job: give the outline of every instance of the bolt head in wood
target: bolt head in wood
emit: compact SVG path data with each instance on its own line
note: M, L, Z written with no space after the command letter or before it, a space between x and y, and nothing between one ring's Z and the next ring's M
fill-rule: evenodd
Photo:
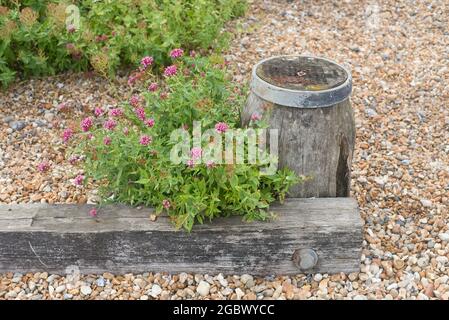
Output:
M318 261L318 256L314 250L310 249L300 249L294 251L292 259L294 263L300 270L305 271L311 269L316 266L316 265Z

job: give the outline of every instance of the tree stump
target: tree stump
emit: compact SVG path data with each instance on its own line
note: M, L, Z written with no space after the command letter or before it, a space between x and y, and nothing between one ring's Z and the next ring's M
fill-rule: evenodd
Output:
M353 113L349 99L352 88L351 74L343 67L327 59L303 56L280 56L263 60L254 67L252 77L250 94L242 114L242 125L248 125L253 115L261 116L268 124L270 129L278 129L278 168L288 167L299 175L310 177L305 183L292 187L289 193L289 197L348 197L350 190L350 172L355 140L355 126Z

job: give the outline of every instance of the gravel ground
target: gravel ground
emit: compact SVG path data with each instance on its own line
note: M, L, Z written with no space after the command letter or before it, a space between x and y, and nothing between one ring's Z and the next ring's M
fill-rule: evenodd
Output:
M354 85L352 101L355 112L357 131L356 151L354 157L352 194L357 198L365 224L365 236L360 273L331 275L323 274L257 278L249 275L229 276L148 274L136 275L92 275L80 277L50 275L46 273L0 275L0 299L181 299L188 298L223 299L449 299L449 86L449 3L445 1L372 1L368 3L335 0L318 3L314 1L254 1L247 16L229 26L237 34L227 58L234 64L236 81L247 81L251 66L259 59L273 55L298 53L325 56L344 64L352 70ZM2 93L0 101L0 203L37 202L62 203L80 203L96 201L92 188L76 189L70 181L78 172L64 160L64 148L60 142L61 128L99 105L115 105L115 100L106 81L89 74L78 74L23 82ZM35 168L43 159L52 163L49 173L41 174ZM124 85L119 87L119 92L126 90Z

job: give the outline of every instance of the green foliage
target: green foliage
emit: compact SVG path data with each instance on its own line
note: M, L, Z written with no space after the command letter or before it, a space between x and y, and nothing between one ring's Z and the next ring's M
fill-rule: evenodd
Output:
M101 74L110 75L120 66L134 65L139 57L152 54L158 64L167 63L166 55L169 48L181 46L187 49L198 49L221 48L226 44L228 36L221 32L225 22L245 12L245 0L85 0L74 1L79 10L80 16L79 30L70 30L70 12L66 14L66 8L72 2L61 0L47 1L37 0L15 1L1 1L0 12L0 82L6 87L19 73L26 77L54 74L66 70L80 71L92 67Z
M145 70L144 74L133 88L140 87L140 96L132 95L130 100L122 103L120 110L123 114L118 116L113 113L88 118L92 125L89 130L76 132L72 156L82 157L86 177L96 181L101 187L101 192L105 200L136 205L149 205L157 208L158 213L166 210L176 226L190 231L195 222L202 223L216 217L234 214L242 215L245 220L266 219L271 215L267 210L269 203L277 199L282 201L289 187L300 180L289 170L274 171L271 175L264 175L262 170L270 164L263 162L260 156L254 164L246 156L243 162L224 163L207 160L208 146L218 146L220 155L224 152L225 138L232 128L237 129L240 125L239 115L245 91L231 83L227 76L226 65L221 58L215 56L210 58L196 57L183 57L175 60L176 75L159 78L150 67ZM186 156L179 162L173 161L173 151L176 147L187 148ZM201 121L202 136L194 133L194 121ZM226 123L229 128L226 133L217 132L217 123ZM194 156L194 141L201 146L202 155L198 158ZM173 131L187 135L188 140L173 139ZM145 135L152 138L151 144L142 146L140 138ZM105 128L105 122L113 118L115 126L112 130ZM237 153L238 141L231 143L233 156ZM158 89L147 90L150 83L158 83ZM262 120L250 122L252 127L263 125ZM247 155L249 144L246 139L242 144ZM212 138L204 135L208 128L214 133ZM139 117L139 111L145 110L145 117ZM154 119L154 125L148 125L148 119Z

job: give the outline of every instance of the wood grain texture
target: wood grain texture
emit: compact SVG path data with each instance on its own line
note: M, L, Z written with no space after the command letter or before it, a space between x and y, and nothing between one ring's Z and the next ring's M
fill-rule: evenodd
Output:
M44 271L63 274L67 267L76 266L83 273L101 273L107 271L115 273L138 272L163 272L176 273L181 272L238 274L247 273L258 275L275 274L296 274L304 272L293 263L292 256L295 250L310 248L318 254L318 264L308 272L334 273L359 271L362 240L362 223L355 200L350 198L322 198L318 199L289 199L282 205L273 205L271 210L277 214L277 218L268 222L242 222L241 217L219 218L207 224L195 226L191 233L175 230L167 217L160 217L154 222L148 218L153 209L145 208L139 209L122 206L108 206L101 209L97 220L88 216L89 205L0 205L0 272L19 272Z
M275 105L260 98L251 92L242 115L242 123L245 127L249 122L251 115L255 112L263 116L270 128L279 130L278 148L279 158L279 168L287 167L299 174L310 177L306 182L292 187L289 192L289 196L294 198L323 197L348 197L350 192L350 176L355 139L355 125L353 113L349 99L330 107L316 108L300 108Z

